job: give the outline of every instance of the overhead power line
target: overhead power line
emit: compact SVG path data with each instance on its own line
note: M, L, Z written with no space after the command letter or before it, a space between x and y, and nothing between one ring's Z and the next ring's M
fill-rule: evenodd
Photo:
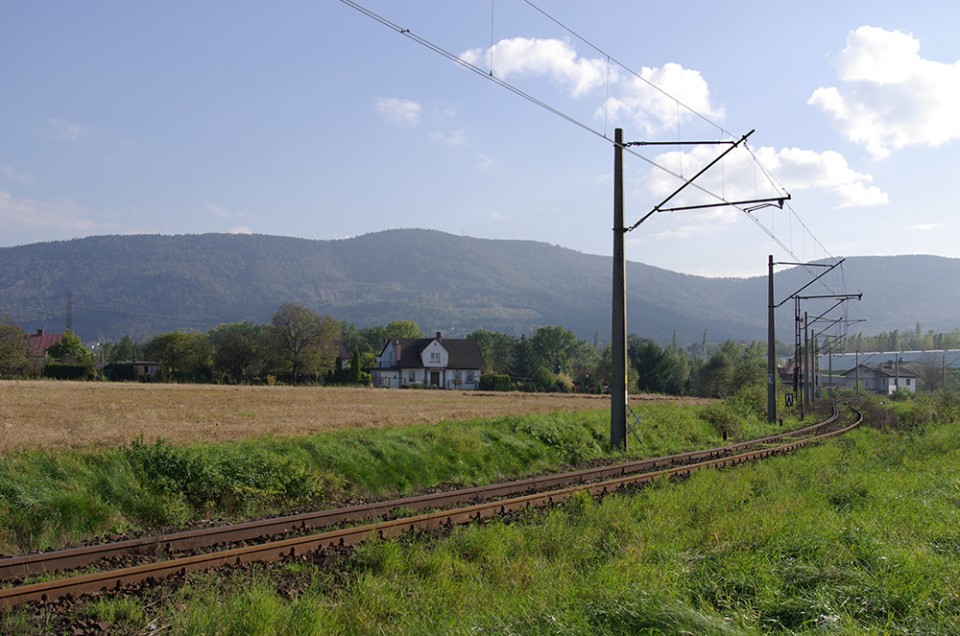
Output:
M607 134L588 123L552 105L498 76L494 72L492 55L494 45L493 6L490 17L491 57L490 68L485 69L465 60L458 55L353 0L339 0L344 4L437 54L474 73L581 129L608 142L612 141ZM606 59L608 63L608 85L609 81L609 63L613 64L673 102L718 131L722 136L735 137L721 125L656 85L566 24L537 5L531 0L521 1ZM697 190L714 201L734 208L742 212L800 266L806 259L796 254L792 246L786 244L773 229L768 227L755 215L756 209L729 201L726 197L694 182L690 187ZM681 181L686 181L682 174L638 152L632 147L626 147L626 152L654 168ZM813 234L787 200L785 204L791 217L796 219L806 236L810 236L815 248L819 248L826 258L835 258ZM744 147L769 184L778 192L785 192L784 188L744 142Z

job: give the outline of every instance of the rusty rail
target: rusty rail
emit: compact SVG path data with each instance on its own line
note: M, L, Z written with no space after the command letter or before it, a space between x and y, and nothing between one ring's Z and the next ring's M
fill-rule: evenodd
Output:
M468 503L475 503L595 481L728 456L744 450L811 433L834 423L840 415L835 406L833 414L826 420L792 431L726 446L579 470L565 473L538 476L514 481L422 495L352 506L160 535L0 559L0 581L57 573L85 567L98 562L130 555L167 556L248 541L282 537L328 528L342 524L385 517L398 510L422 511Z
M241 564L256 561L277 561L319 551L336 550L355 545L372 537L389 538L414 530L431 530L485 519L511 512L560 503L576 493L586 492L595 495L601 495L641 485L660 478L686 476L697 470L737 465L749 461L786 453L844 433L859 425L864 417L851 406L858 416L854 423L822 434L789 442L778 446L712 458L667 468L653 469L610 479L475 504L450 510L436 511L405 518L377 522L261 544L229 549L110 571L99 572L71 578L24 585L0 590L0 608L8 608L32 602L52 602L69 597L120 589L194 571L207 570L228 564ZM814 431L826 423L806 428ZM830 422L837 419L836 411Z

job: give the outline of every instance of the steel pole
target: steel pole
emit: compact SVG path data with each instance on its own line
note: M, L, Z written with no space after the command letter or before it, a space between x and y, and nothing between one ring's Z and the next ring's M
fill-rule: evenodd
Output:
M775 334L775 310L773 269L774 265L773 256L769 254L768 259L768 357L767 418L768 423L774 423L776 419L776 373Z
M626 339L626 267L624 246L625 238L623 184L623 131L618 127L615 131L614 185L613 266L611 364L611 425L610 444L612 449L626 449L626 411L628 396L627 391L626 362L627 358Z

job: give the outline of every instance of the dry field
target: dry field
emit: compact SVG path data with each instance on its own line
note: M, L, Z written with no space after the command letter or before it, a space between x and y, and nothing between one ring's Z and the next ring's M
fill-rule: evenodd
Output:
M306 387L272 387L44 381L0 381L0 455L16 450L107 447L125 444L142 435L148 442L160 437L174 443L227 441L269 435L296 436L346 428L397 426L517 414L610 408L608 398L594 395L533 394Z

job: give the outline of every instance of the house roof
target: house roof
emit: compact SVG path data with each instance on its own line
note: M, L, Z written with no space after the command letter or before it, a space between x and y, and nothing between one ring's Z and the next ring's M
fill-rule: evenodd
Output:
M483 357L478 345L473 339L450 339L434 337L435 338L409 339L397 339L388 341L381 350L381 354L393 343L399 343L401 350L400 358L397 364L397 368L423 368L421 353L431 344L437 340L447 351L449 355L447 368L464 369L482 369L484 364Z
M55 334L47 333L41 329L35 333L23 335L28 349L28 355L34 356L39 358L45 356L48 349L62 340L62 334Z
M344 342L341 340L334 340L333 345L338 357L343 360L350 360L351 356L350 352L346 348Z
M859 368L871 371L883 377L917 378L918 375L906 368L901 363L899 371L892 365L882 365L860 364ZM844 372L843 375L847 377L855 376L858 366Z

